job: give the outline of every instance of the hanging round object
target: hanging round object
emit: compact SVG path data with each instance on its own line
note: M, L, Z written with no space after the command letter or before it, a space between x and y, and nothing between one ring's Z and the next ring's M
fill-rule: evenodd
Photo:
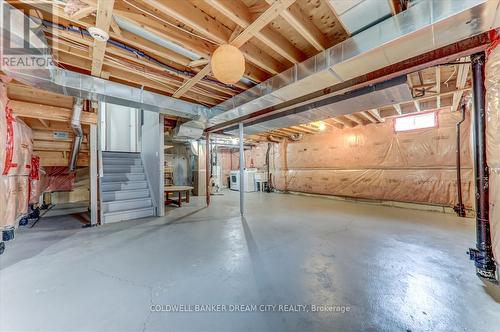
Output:
M245 70L245 60L240 50L232 45L226 44L218 47L213 54L211 60L211 69L216 79L223 83L229 84L233 84L239 81L243 75Z

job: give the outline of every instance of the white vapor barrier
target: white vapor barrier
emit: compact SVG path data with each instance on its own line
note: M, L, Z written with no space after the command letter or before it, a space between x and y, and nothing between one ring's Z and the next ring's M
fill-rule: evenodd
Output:
M487 162L490 169L490 179L489 183L490 193L490 222L492 243L494 256L497 263L500 258L500 47L496 46L487 56L485 72L486 76L485 80L486 88L486 100L487 104L486 111L486 136Z

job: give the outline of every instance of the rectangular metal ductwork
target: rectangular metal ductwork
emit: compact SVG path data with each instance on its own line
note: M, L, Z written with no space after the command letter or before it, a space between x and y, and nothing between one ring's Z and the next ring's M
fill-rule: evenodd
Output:
M499 0L470 0L456 1L422 0L403 12L389 18L310 58L234 97L212 108L210 120L211 125L220 124L293 99L324 89L399 62L482 33L500 26Z
M280 113L264 119L256 121L245 127L245 134L252 134L263 133L278 129L330 118L338 116L400 103L408 102L413 100L411 90L408 85L406 76L402 76L382 83L345 93L346 94L332 96L315 102L310 105L301 106ZM233 127L225 131L230 134L237 135L238 131Z

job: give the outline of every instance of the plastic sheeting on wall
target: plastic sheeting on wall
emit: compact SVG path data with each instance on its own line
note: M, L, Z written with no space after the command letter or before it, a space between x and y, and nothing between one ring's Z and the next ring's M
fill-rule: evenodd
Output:
M500 257L500 47L497 46L488 52L485 71L486 99L487 104L486 109L486 136L487 162L490 169L490 177L489 181L490 191L490 226L493 249L494 256L498 264Z
M438 127L398 133L394 132L392 119L382 123L342 130L334 129L326 134L307 135L301 142L286 142L279 145L280 151L279 156L275 156L275 173L274 184L277 189L283 190L373 199L390 200L452 206L457 202L455 159L456 136L455 127L461 116L459 112L451 113L448 108L438 111ZM461 132L462 184L464 203L467 208L472 208L473 180L470 146L470 117L468 113Z
M14 117L10 108L6 94L6 88L4 84L1 84L0 91L0 145L2 148L0 151L0 174L5 176L16 175L21 175L28 176L30 172L32 151L33 147L32 130L21 120Z
M7 227L17 227L17 222L20 216L27 213L30 189L29 178L31 171L31 162L33 145L31 129L21 120L13 117L12 110L8 107L9 102L6 93L6 88L4 84L0 82L0 228Z
M0 176L0 228L12 226L17 227L17 221L19 217L27 213L29 192L29 180L27 176Z

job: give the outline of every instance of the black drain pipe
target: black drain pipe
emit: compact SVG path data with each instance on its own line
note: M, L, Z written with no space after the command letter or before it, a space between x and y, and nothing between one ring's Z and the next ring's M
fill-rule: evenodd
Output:
M469 249L470 259L475 261L476 271L478 276L492 281L496 281L496 268L492 251L492 245L490 233L489 214L489 170L486 162L485 111L485 90L484 79L485 53L482 52L471 55L473 87L474 114L473 118L474 144L475 188L476 194L475 198L476 208L476 248Z
M453 208L457 215L461 217L465 217L465 208L463 202L462 192L461 173L461 125L465 120L466 104L464 101L461 106L461 110L462 114L461 120L456 124L456 162L457 190L458 202Z

